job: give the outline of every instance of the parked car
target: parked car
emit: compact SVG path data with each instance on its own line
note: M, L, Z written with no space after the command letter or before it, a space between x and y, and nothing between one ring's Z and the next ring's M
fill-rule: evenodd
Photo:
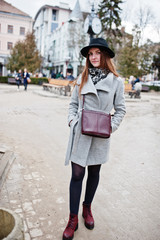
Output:
M160 88L160 81L148 81L146 82L142 82L142 91L146 91L147 92L152 89L158 91L160 90L156 90ZM154 88L155 86L156 88L157 89Z
M160 86L160 81L156 81L158 80L154 81L150 81L142 82L143 85L152 86Z
M142 83L142 87L141 91L144 92L148 92L150 89L149 85L150 86L152 86L146 83L148 82L142 82L141 85Z
M160 81L156 80L157 81L153 81L153 86L159 86L160 88Z

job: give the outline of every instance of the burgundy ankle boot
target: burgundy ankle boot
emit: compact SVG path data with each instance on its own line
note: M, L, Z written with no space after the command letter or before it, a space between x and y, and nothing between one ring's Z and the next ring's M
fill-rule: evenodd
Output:
M69 220L67 225L63 233L63 240L72 240L74 236L74 230L75 232L78 228L78 215L72 214L70 214Z
M85 222L84 222L87 229L88 229L92 230L94 227L94 221L91 210L91 204L87 204L83 203L83 211L82 215L84 219Z

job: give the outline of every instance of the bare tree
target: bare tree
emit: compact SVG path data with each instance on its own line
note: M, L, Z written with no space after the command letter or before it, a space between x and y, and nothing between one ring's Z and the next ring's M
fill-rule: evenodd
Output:
M143 40L144 36L144 31L149 24L152 23L153 23L154 17L153 12L152 14L152 9L148 6L140 6L140 7L137 12L137 17L134 19L138 20L135 22L135 26L139 29L139 44L142 45L144 38Z
M142 5L139 10L138 18L139 22L139 25L143 31L147 25L153 21L154 17L151 9L147 6L144 6L142 9Z
M124 22L128 22L132 23L134 27L132 28L136 29L139 33L139 45L142 45L144 42L144 33L146 29L150 24L153 25L154 25L154 19L153 11L151 7L147 5L143 5L143 6L139 4L139 5L137 8L134 3L135 2L130 3L130 4L126 2L123 9L123 4L122 7L123 10L122 15L122 19ZM137 42L137 39L136 40Z
M158 22L155 22L154 27L155 30L158 35L159 39L159 43L160 41L160 22L156 23Z
M83 57L80 53L80 49L85 46L87 41L86 36L83 32L83 21L79 21L75 22L76 21L72 21L69 23L68 32L68 43L67 43L69 51L69 55L71 58L71 60L78 60L79 64L78 75L81 71L82 73L82 65Z

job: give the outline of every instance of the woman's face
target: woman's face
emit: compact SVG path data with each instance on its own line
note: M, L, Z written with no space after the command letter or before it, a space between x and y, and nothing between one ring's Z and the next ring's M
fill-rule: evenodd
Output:
M101 57L101 52L99 48L91 48L90 50L89 48L88 56L89 54L89 59L90 63L94 66L92 67L99 68L101 63L101 61L100 63Z

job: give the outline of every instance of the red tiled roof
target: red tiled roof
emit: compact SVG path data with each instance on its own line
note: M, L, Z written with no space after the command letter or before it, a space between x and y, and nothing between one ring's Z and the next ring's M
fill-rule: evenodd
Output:
M3 0L0 0L0 11L3 12L16 14L24 16L28 16L29 18L29 15L15 7Z

